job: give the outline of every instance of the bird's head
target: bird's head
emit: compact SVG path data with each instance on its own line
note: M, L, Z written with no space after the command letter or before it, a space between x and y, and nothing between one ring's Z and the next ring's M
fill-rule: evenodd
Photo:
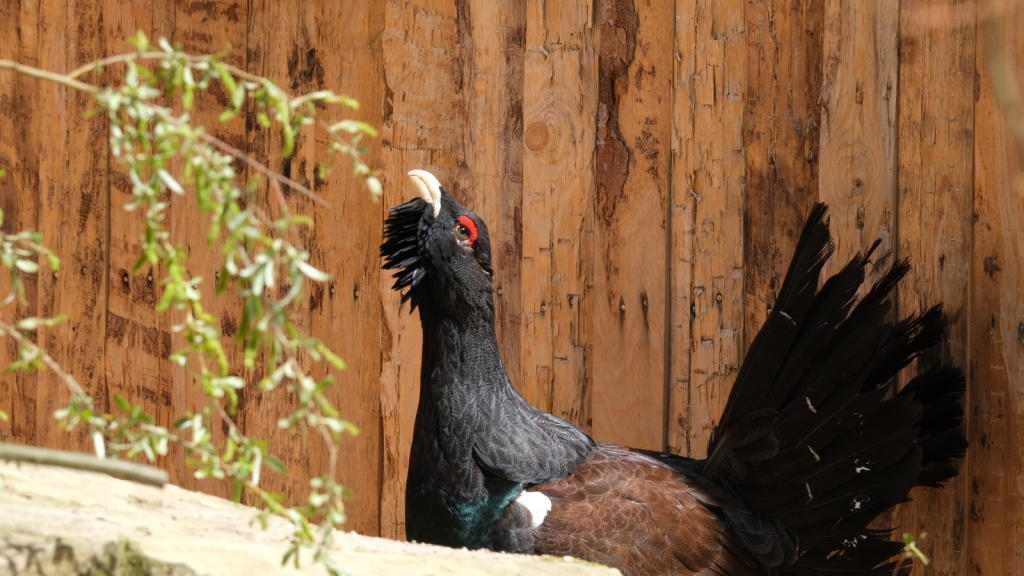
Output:
M493 320L492 277L490 243L487 227L478 215L457 203L433 175L423 170L412 170L409 176L418 193L417 198L389 210L384 229L384 240L381 246L381 256L385 258L383 269L396 269L394 290L409 289L403 296L403 302L409 299L413 310L427 299L434 301L447 315L457 317L482 313Z

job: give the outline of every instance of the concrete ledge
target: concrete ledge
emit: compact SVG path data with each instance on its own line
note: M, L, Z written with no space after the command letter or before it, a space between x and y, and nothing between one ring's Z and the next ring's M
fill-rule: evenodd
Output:
M171 486L156 488L119 480L101 474L28 464L0 464L0 576L43 576L192 576L286 574L326 574L325 568L304 562L302 570L280 565L291 532L288 523L275 517L265 532L250 522L256 511L225 500ZM353 576L491 575L496 576L618 576L619 571L582 561L462 550L393 541L347 533L338 535L335 558Z

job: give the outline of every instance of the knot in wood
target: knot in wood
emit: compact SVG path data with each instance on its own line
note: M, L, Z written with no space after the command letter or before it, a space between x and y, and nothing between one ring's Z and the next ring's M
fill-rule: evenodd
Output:
M548 127L543 122L534 122L526 129L525 140L526 146L533 151L539 151L545 147L549 139L549 134Z

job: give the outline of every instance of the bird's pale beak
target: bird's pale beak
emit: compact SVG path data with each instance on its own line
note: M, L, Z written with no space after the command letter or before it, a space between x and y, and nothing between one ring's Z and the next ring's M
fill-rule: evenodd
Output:
M437 217L441 208L441 185L437 178L427 171L417 169L409 172L408 175L416 188L421 198L433 207L434 216Z

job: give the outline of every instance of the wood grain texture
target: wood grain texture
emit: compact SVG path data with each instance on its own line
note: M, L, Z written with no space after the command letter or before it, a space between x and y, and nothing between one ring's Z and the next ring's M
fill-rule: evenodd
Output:
M274 79L290 96L318 91L326 81L326 70L316 43L318 24L317 4L286 5L269 0L252 2L246 54L248 71ZM308 478L325 474L321 439L307 430L286 432L279 429L276 422L294 409L294 396L283 389L260 391L253 389L245 402L251 403L244 416L244 430L249 436L268 439L270 451L281 458L288 468L287 476L272 475L266 478L265 488L273 492L296 494L308 492ZM296 134L294 153L288 158L283 157L281 131L275 124L265 128L250 120L248 124L247 136L251 152L264 164L309 188L313 188L315 168L317 164L313 128L308 126ZM291 213L314 214L314 202L292 189L263 186L257 194L257 201L269 218L279 218L284 213L279 203L282 198ZM305 290L297 307L291 311L291 319L298 330L308 333L311 327L311 290ZM296 248L311 252L316 239L315 231L305 228L291 232L288 239ZM256 382L265 374L266 359L261 355L252 374L247 376L247 381ZM289 288L280 282L276 287L278 297L283 296ZM312 375L317 373L308 365Z
M380 277L377 241L382 235L382 219L376 216L381 212L380 200L372 197L360 180L352 176L349 163L339 159L331 167L325 183L312 173L313 189L331 203L330 207L316 206L312 211L316 224L310 239L311 264L331 274L331 280L309 287L310 331L344 359L348 368L341 373L329 368L325 360L313 370L319 378L329 371L335 376L335 385L327 394L344 418L359 427L359 436L344 438L338 457L338 480L355 494L346 507L347 529L374 536L380 532L382 458L380 387L367 385L378 380L381 369L381 302L378 289ZM324 4L314 14L315 29L310 30L319 60L325 71L325 80L314 87L348 94L361 102L356 118L377 125L383 109L380 97L383 82L380 33L383 26L383 2L358 2ZM311 169L331 165L323 152L329 144L325 131L317 129ZM326 473L329 461L325 450L309 474ZM379 168L381 151L377 145L367 161ZM324 119L333 123L350 114L340 114Z
M455 50L459 32L456 6L450 1L426 0L411 3L388 0L384 7L383 51L385 85L381 139L383 162L382 176L385 192L381 208L393 207L411 198L414 192L407 182L406 172L417 167L431 171L443 182L453 182L459 159L452 150L461 152L464 111L460 96L462 75L456 68ZM382 300L381 356L382 362L380 381L383 451L383 481L381 501L381 536L404 538L404 490L413 425L419 392L419 370L422 339L417 315L410 315L407 305L399 307L400 295L391 290L391 274L381 273L379 287Z
M0 180L0 207L4 214L3 230L9 233L28 228L35 229L39 227L40 130L38 101L40 88L39 81L4 71L0 75L0 135L8 135L0 138L0 169L6 170L6 176ZM17 374L3 375L0 390L0 409L8 413L9 421L0 423L0 435L4 441L36 444L38 375ZM33 65L39 64L39 12L31 5L4 3L0 8L0 55ZM25 304L14 302L0 309L3 319L8 321L37 315L38 280L36 275L24 275L22 279L25 290ZM0 359L6 366L17 358L17 347L11 339L3 338ZM4 287L9 287L9 277L5 270L0 276Z
M1021 408L1024 404L1021 385L1024 381L1024 265L1024 165L1020 160L1021 149L1015 145L1005 113L1000 108L993 90L993 72L988 55L989 33L984 22L979 22L977 30L977 85L974 130L974 219L970 269L970 336L969 442L965 483L969 486L966 536L957 536L966 541L966 575L1020 574L1024 569L1024 489L1021 485L1024 456ZM1016 89L1021 90L1019 71L1024 64L1024 39L1014 32L1024 25L1024 9L1006 2L997 28L1003 44L1001 51L1013 69L1018 71Z
M106 124L101 117L83 119L82 115L94 107L92 96L47 83L40 85L38 104L42 110L55 110L54 118L42 125L39 189L39 229L62 263L57 275L42 268L39 276L38 313L45 318L65 313L68 322L50 329L40 329L38 342L58 362L75 376L87 393L101 396L104 386L104 349L108 210ZM102 22L102 7L96 3L53 0L40 3L41 16L39 66L49 70L68 71L102 56L106 49L102 26L80 27L81 22ZM92 448L84 426L70 436L55 424L52 414L66 404L69 395L65 383L47 370L39 375L36 441L60 448L86 450Z
M222 258L219 248L208 244L209 216L198 212L194 198L187 195L172 203L170 221L172 242L186 249L188 270L192 278L201 277L202 281L199 287L203 297L203 309L220 322L221 343L234 374L243 376L241 348L234 340L233 327L237 326L241 311L241 299L228 290L220 296L214 296ZM231 51L225 58L226 62L244 69L247 65L248 7L232 1L175 0L173 42L192 54ZM239 149L245 149L247 132L244 119L239 116L224 124L218 120L220 113L230 105L230 98L223 88L215 84L208 92L198 95L189 114L213 135ZM187 370L175 369L168 390L161 381L161 394L177 395L179 403L168 410L167 418L172 421L184 410L196 413L209 404L202 389L193 376L199 365L192 363ZM202 490L226 498L230 496L229 483L212 480L191 480ZM244 431L254 437L275 439L276 417L252 435L247 428L250 418L235 418ZM161 314L162 330L170 330L173 352L183 348L186 344L179 334L173 332L171 323L180 319ZM246 416L256 416L245 408L255 390L248 389L240 397L241 413ZM287 462L287 456L294 450L271 442L271 451ZM214 421L214 436L219 442L227 433L227 424ZM264 487L275 491L276 473L263 474ZM244 183L246 171L242 162L235 162L234 169ZM251 377L246 379L254 387L259 382ZM306 468L298 474L307 475ZM282 75L271 75L279 80Z
M600 3L599 98L597 122L597 188L595 202L595 251L593 296L587 309L593 328L593 434L596 439L649 449L663 450L665 441L665 413L667 214L672 98L672 53L650 47L672 45L673 27L665 14L672 12L672 2L662 1L635 3L628 0L608 1Z
M823 85L821 94L819 199L830 205L830 227L836 247L834 255L822 272L825 278L841 269L854 254L865 251L877 239L883 240L873 259L876 265L868 270L869 283L892 262L896 174L897 36L898 7L896 3L863 3L846 0L830 0L825 3L823 48Z
M672 315L670 401L668 444L671 450L699 459L705 455L708 438L723 409L742 356L744 313L743 247L744 220L743 209L746 168L744 137L747 53L745 2L725 0L716 2L684 1L676 2L677 23L673 159L671 281Z
M504 365L513 384L521 387L524 381L520 369L522 342L523 307L520 287L522 283L523 217L522 211L524 176L523 139L524 79L527 3L519 0L461 0L456 3L459 34L457 72L461 71L461 89L458 94L465 111L466 125L460 145L465 164L459 171L453 187L458 197L487 223L491 242L495 289L496 331Z
M588 289L594 250L593 192L596 188L594 154L598 92L593 4L588 1L562 4L534 1L528 3L523 114L525 129L522 252L522 392L528 401L590 431L592 426L590 393L594 376L590 311L595 293Z
M745 136L747 171L747 191L744 214L744 349L748 348L773 306L807 214L818 197L818 172L820 152L819 123L821 115L822 51L824 4L817 0L790 2L768 1L748 4L746 10L748 67L745 122Z
M897 296L900 316L943 300L950 316L949 341L936 357L970 368L970 453L963 468L967 477L942 492L915 492L916 503L897 514L900 532L926 532L936 574L1009 574L1021 570L1020 477L1024 470L1016 415L1024 349L1020 262L1021 170L1008 126L991 89L977 8L972 2L812 0L527 0L374 0L356 3L199 0L0 2L0 56L61 71L103 54L126 51L125 38L140 28L152 39L166 36L192 52L207 53L234 46L230 62L271 77L292 94L324 88L349 93L363 104L356 117L383 128L369 161L381 171L385 196L376 204L340 163L325 181L316 177L324 135L303 131L295 157L281 161L279 134L258 128L251 114L215 128L216 134L314 189L333 205L323 210L296 194L286 195L290 208L313 214L317 225L294 238L333 279L309 289L295 315L299 326L327 342L349 363L331 397L363 432L343 445L338 473L357 496L349 504L350 529L400 538L404 533L404 485L418 392L421 329L379 269L377 250L384 210L412 196L404 174L415 167L432 171L490 226L496 279L497 331L506 368L515 386L531 401L605 439L701 457L744 352L772 305L810 202L829 201L838 250L828 272L880 236L879 267L908 256L915 268ZM205 402L186 372L165 359L182 344L169 328L178 321L155 314L160 269L130 275L140 245L137 215L120 209L130 194L124 175L107 167L103 121L80 119L88 100L34 80L0 71L0 198L5 230L40 228L64 260L58 277L26 277L29 305L0 308L2 318L64 312L70 323L37 335L108 407L115 392L147 407L164 424ZM264 475L266 486L295 502L306 495L308 477L322 473L328 460L320 440L278 432L274 421L290 407L287 394L245 392L238 420L250 435L266 437L291 467L289 476ZM51 375L0 378L1 440L86 449L83 439L56 433L51 412L62 399ZM191 248L190 271L213 287L216 257L204 244L206 222L184 197L169 219L175 238ZM263 371L244 371L231 338L237 320L234 301L205 299L220 321L234 370L255 383ZM222 483L194 480L179 450L161 462L177 484L225 495ZM1014 68L1024 66L1020 11L1001 11ZM216 88L192 114L210 124L226 101ZM276 216L276 202L262 189L259 207ZM123 69L111 67L99 81L117 82ZM14 346L3 341L0 362L13 358Z
M942 302L949 322L943 343L899 376L904 384L916 369L924 368L939 361L968 368L968 316L972 244L975 65L975 30L973 13L962 11L955 17L935 17L942 13L919 9L945 6L947 3L914 1L902 3L899 30L900 55L898 203L899 257L910 259L911 271L898 290L899 315L904 316ZM966 474L962 474L939 491L919 489L912 494L915 503L900 507L893 516L900 532L930 535L925 547L933 561L928 570L943 574L967 574L965 527L967 513Z

